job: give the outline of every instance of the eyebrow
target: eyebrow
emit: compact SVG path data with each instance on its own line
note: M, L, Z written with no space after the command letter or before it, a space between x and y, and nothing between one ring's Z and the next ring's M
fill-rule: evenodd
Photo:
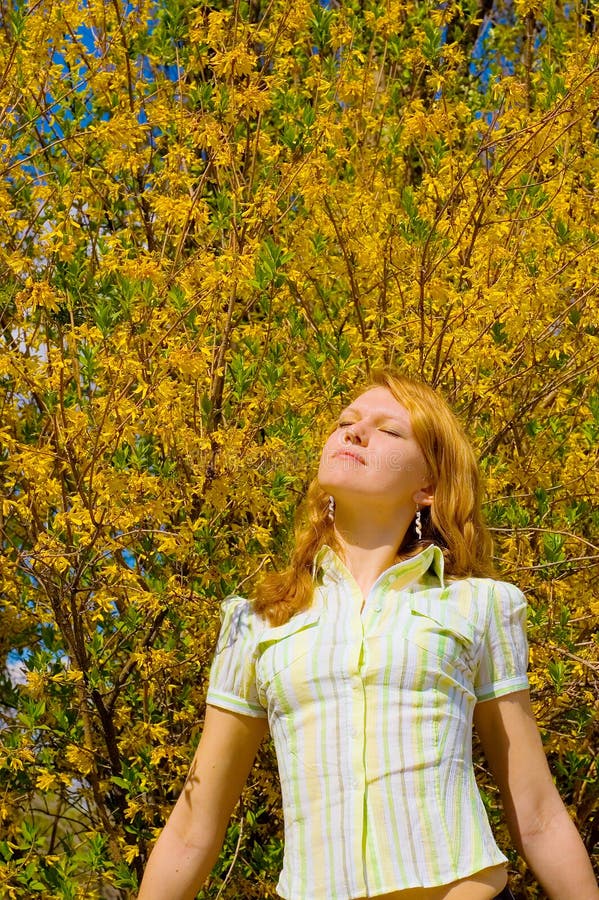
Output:
M394 420L400 424L405 424L404 420L393 414L384 412L375 413L375 418L380 419ZM345 414L350 413L361 415L360 410L354 407L350 406L341 411L340 416Z

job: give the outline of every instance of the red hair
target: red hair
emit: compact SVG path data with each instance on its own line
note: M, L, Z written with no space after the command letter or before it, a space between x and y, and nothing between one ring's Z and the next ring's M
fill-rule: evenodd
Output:
M400 558L412 557L433 542L442 548L445 559L445 575L455 578L474 576L488 577L493 575L491 536L483 521L481 510L482 494L476 457L458 420L441 395L424 383L405 376L388 367L373 371L370 381L356 393L356 397L374 387L386 387L409 412L414 436L423 452L434 487L434 504L421 510L422 538L418 539L413 527L409 528L397 552ZM325 543L341 555L342 550L332 523L327 516L329 495L314 477L298 510L295 532L295 544L288 567L281 571L266 574L256 587L254 609L273 625L283 624L295 613L311 605L313 590L312 564L318 550Z

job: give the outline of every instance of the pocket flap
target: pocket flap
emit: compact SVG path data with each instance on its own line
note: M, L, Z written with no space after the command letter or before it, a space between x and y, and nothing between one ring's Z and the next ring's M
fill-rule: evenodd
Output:
M306 656L315 649L316 635L313 630L320 620L320 612L313 607L293 616L288 622L280 626L265 629L260 638L258 646L259 658L257 665L257 671L263 688L275 678L279 673L288 668L294 663Z
M421 618L435 624L432 630L441 635L454 636L461 644L472 644L475 639L475 625L450 604L434 598L428 598L417 595L413 595L410 599L410 606L411 614L414 619Z
M264 630L259 641L258 645L261 651L278 642L283 641L292 636L318 623L320 616L320 611L312 607L304 611L297 613L290 618L289 621L279 626L269 627Z

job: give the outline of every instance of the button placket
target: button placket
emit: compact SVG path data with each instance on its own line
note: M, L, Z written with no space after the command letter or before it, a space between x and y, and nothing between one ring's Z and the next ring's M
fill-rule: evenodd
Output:
M348 749L348 762L350 770L347 774L351 792L350 802L352 813L352 860L361 860L362 848L365 825L364 818L364 802L366 783L364 744L365 694L362 673L365 643L364 618L361 608L363 599L361 592L357 585L346 583L346 601L350 611L348 619L348 640L350 645L348 655L349 694ZM353 868L352 877L354 884L353 889L361 895L366 894L366 886L363 880L363 874L359 868Z

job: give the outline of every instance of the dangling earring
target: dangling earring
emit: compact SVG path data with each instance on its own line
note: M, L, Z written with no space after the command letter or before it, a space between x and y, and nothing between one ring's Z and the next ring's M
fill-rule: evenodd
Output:
M334 497L330 494L328 504L328 512L327 516L330 522L334 522L335 514L335 502Z
M417 539L420 540L422 539L422 534L421 513L419 505L417 508L415 519L415 528Z

